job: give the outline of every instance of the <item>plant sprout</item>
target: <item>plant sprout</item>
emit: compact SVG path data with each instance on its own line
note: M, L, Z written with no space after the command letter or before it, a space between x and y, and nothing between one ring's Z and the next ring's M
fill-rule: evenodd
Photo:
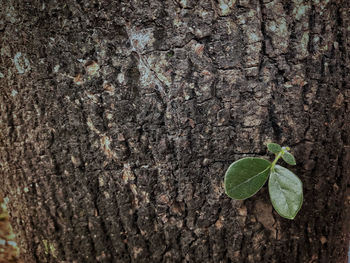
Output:
M224 181L225 189L225 193L230 197L237 200L244 200L256 194L269 179L268 188L271 201L274 208L280 216L289 219L294 219L296 215L302 206L303 198L302 182L295 174L286 168L276 164L281 157L288 165L297 165L294 157L290 152L290 147L282 147L275 143L269 143L267 147L269 151L275 154L275 158L272 163L264 159L253 157L242 158L232 163L226 172Z

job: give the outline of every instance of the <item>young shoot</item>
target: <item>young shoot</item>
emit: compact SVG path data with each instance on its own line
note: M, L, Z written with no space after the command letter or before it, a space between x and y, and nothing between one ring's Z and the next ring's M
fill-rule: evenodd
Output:
M256 194L268 180L268 188L271 201L274 208L280 216L289 219L294 219L302 205L303 199L302 181L292 172L286 168L276 164L281 157L288 165L297 165L294 157L290 152L290 147L282 147L275 143L269 143L267 147L269 151L275 154L275 158L272 163L264 159L253 157L248 157L240 159L232 163L226 172L224 181L225 189L225 193L230 197L237 200L244 200Z

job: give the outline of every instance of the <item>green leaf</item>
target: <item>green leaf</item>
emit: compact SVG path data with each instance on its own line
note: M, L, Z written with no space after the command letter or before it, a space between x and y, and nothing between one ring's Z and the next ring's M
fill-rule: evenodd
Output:
M282 149L280 145L275 143L269 143L267 146L268 150L273 153L276 154L278 154Z
M290 153L286 151L282 154L282 159L287 163L291 165L296 165L296 162L294 156Z
M294 219L294 218L300 209L303 201L303 196L302 183L298 177L293 173L289 170L281 166L276 165L273 171L271 172L268 185L270 197L273 206L279 215L288 219Z
M265 183L268 177L270 171L270 167L271 163L268 161L263 159L251 157L247 157L236 161L232 163L226 172L225 177L224 183L225 187L225 193L230 197L234 199L241 200L248 198L254 195Z

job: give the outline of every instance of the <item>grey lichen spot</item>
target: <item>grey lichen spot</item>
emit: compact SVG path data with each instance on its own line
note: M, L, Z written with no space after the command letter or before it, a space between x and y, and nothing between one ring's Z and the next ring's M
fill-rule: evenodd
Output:
M137 31L133 30L132 29L129 33L129 35L130 41L134 51L137 51L141 52L145 50L146 48L147 47L152 46L155 40L153 34L153 29L149 28L148 28Z
M17 91L13 89L11 93L11 94L14 98L18 93Z
M148 62L146 62L141 59L140 59L138 64L138 68L140 75L140 83L141 87L147 89L147 87L150 87L150 83L155 84L157 88L161 93L161 94L165 94L164 87L163 89L163 84L161 81L161 80L158 75L155 74L157 73L152 72L150 68L150 65L146 64Z
M155 74L158 79L167 86L171 86L171 70L167 69L169 68L169 64L165 53L162 53L158 54L152 55L147 58L147 62L150 67L150 68Z
M111 142L112 144L111 138L105 135L104 135L100 137L101 148L106 156L110 159L112 159L117 160L118 158L117 154L113 151L111 147Z
M13 247L17 247L17 243L14 241L7 241L7 244L13 246Z
M252 31L255 29L257 28L254 28L253 30L249 30L248 28L247 40L249 40L246 42L250 43L254 43L258 42L262 40L262 36L261 32L256 30L257 31Z
M120 84L124 84L125 78L125 77L123 73L119 73L117 77L118 81Z
M60 65L56 65L54 68L54 73L57 73L59 71Z
M10 22L11 23L16 23L17 21L17 14L16 14L14 6L13 6L10 4L8 4L6 9L4 13L6 13L6 20Z
M187 0L181 0L180 3L183 8L188 8L189 7L188 4Z
M106 113L106 117L109 121L110 120L113 118L113 114L111 113Z
M96 76L94 75L98 76L100 68L100 67L98 63L94 61L89 61L91 62L87 62L85 65L86 70L87 74L91 76Z
M11 53L10 48L9 46L5 46L1 48L0 51L0 55L3 57L11 57Z
M275 21L268 21L266 24L267 26L266 31L271 34L273 47L275 48L277 53L285 53L288 48L289 38L288 25L286 20L283 16L282 18L278 19Z
M220 15L222 16L226 16L230 14L232 10L232 8L236 2L236 0L219 0L219 7Z
M295 18L298 20L305 15L309 8L309 6L305 5L296 5L293 11L293 15L295 15ZM297 2L299 2L298 0Z
M17 52L14 58L15 68L16 66L17 71L19 74L23 74L27 72L31 69L29 61L26 57L25 55L20 52Z
M86 95L89 100L94 103L98 103L98 98L96 97L97 96L89 92L85 92Z
M152 76L151 71L141 60L140 63L138 65L139 72L141 73L140 80L141 85L143 86L147 86L147 82L148 84L150 80L151 82Z
M4 74L0 72L0 78L4 78Z
M4 203L6 206L9 202L11 200L7 197L5 197L4 199Z

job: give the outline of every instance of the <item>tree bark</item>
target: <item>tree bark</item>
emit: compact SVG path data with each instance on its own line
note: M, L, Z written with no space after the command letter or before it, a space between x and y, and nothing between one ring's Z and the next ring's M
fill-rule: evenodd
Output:
M8 206L24 262L309 262L345 262L349 236L350 127L349 123L350 71L350 12L349 1L255 0L151 0L31 1L1 0L0 131L0 190L9 200ZM245 156L257 156L270 159L265 145L268 140L290 146L297 159L297 166L291 168L304 183L304 205L295 220L282 219L272 208L265 186L256 196L244 201L233 201L224 194L223 184L224 174L230 163Z

